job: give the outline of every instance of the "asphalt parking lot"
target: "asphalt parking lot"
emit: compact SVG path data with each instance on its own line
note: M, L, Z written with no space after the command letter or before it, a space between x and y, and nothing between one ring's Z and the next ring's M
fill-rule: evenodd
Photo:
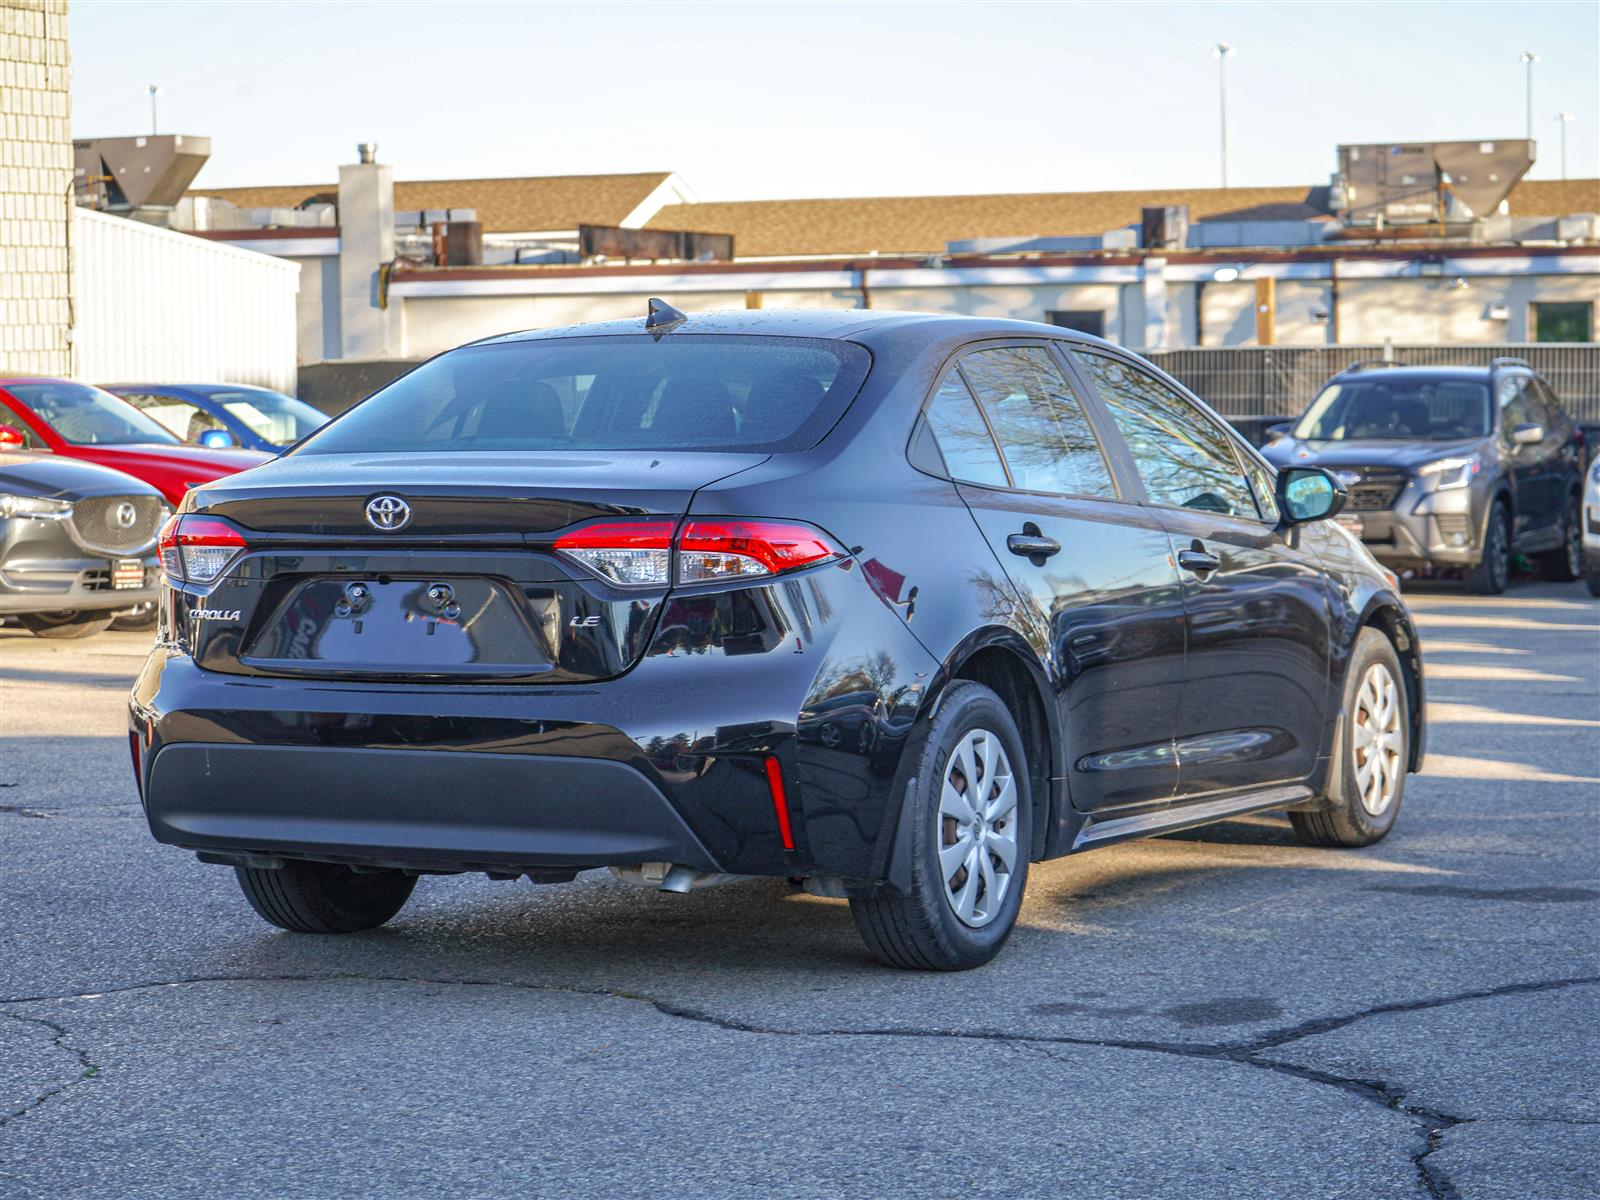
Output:
M1428 659L1432 732L1427 774L1412 778L1395 834L1365 852L1302 849L1275 815L1036 866L1018 934L994 965L954 977L893 972L868 962L843 902L811 898L775 881L739 884L682 897L630 889L597 872L564 887L430 877L390 927L341 940L281 934L250 913L229 872L150 841L131 784L122 706L147 638L124 633L68 644L0 631L0 1197L574 1195L653 1196L1454 1197L1536 1200L1600 1195L1600 690L1600 606L1578 585L1520 584L1505 598L1471 598L1443 585L1411 594Z

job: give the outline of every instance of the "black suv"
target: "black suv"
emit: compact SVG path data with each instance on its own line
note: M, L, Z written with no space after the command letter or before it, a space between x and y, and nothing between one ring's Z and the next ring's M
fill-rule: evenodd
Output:
M1317 464L1338 473L1351 491L1344 520L1380 560L1398 569L1442 568L1460 571L1470 591L1494 595L1507 587L1513 552L1536 557L1547 579L1572 580L1582 577L1581 485L1584 460L1582 431L1563 410L1549 384L1521 359L1498 358L1489 367L1435 366L1400 367L1382 362L1358 364L1332 378L1298 421L1269 430L1278 436L1263 451L1277 466Z
M659 305L649 319L499 337L444 353L345 413L273 462L192 491L162 537L165 588L157 643L131 694L132 747L141 796L154 836L233 867L256 912L284 929L328 933L376 927L402 908L419 874L472 871L551 884L600 866L629 882L679 892L749 874L790 877L820 895L845 897L873 954L906 968L969 968L996 954L1017 917L1029 862L1263 810L1288 809L1298 835L1315 846L1366 846L1388 833L1423 748L1420 648L1391 574L1329 520L1345 496L1323 469L1272 470L1211 411L1151 365L1103 341L1032 323L864 311L683 315Z

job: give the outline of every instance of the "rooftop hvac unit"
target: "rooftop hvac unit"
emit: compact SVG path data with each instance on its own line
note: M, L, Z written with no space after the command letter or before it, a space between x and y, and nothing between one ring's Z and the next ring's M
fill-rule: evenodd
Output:
M161 221L183 197L185 191L211 154L211 138L182 135L154 135L129 137L74 140L74 184L78 203L100 210Z
M1499 213L1502 203L1535 161L1535 143L1525 139L1509 140L1342 145L1338 148L1339 168L1332 191L1333 209L1346 226L1397 226L1468 222Z

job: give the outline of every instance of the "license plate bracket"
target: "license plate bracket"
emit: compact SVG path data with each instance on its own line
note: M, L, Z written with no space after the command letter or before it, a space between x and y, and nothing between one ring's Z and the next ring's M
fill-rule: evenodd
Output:
M145 579L145 570L143 562L138 559L119 559L113 561L111 567L111 582L113 590L125 590L143 588Z

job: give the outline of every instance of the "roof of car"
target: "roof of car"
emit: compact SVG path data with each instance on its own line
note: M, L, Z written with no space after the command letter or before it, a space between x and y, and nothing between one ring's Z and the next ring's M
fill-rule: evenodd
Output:
M837 309L765 309L712 311L687 314L684 321L667 329L661 336L690 334L707 335L756 335L845 339L897 329L938 326L941 334L969 330L972 336L1054 336L1091 344L1108 344L1097 338L1055 326L1018 320L887 310ZM634 335L647 332L643 314L638 318L574 325L498 335L469 344L484 345L579 336Z
M1380 377L1398 376L1411 378L1422 377L1470 379L1484 379L1496 370L1511 369L1532 370L1525 363L1486 365L1457 364L1372 366L1359 368L1355 367L1346 368L1340 375L1356 375Z

